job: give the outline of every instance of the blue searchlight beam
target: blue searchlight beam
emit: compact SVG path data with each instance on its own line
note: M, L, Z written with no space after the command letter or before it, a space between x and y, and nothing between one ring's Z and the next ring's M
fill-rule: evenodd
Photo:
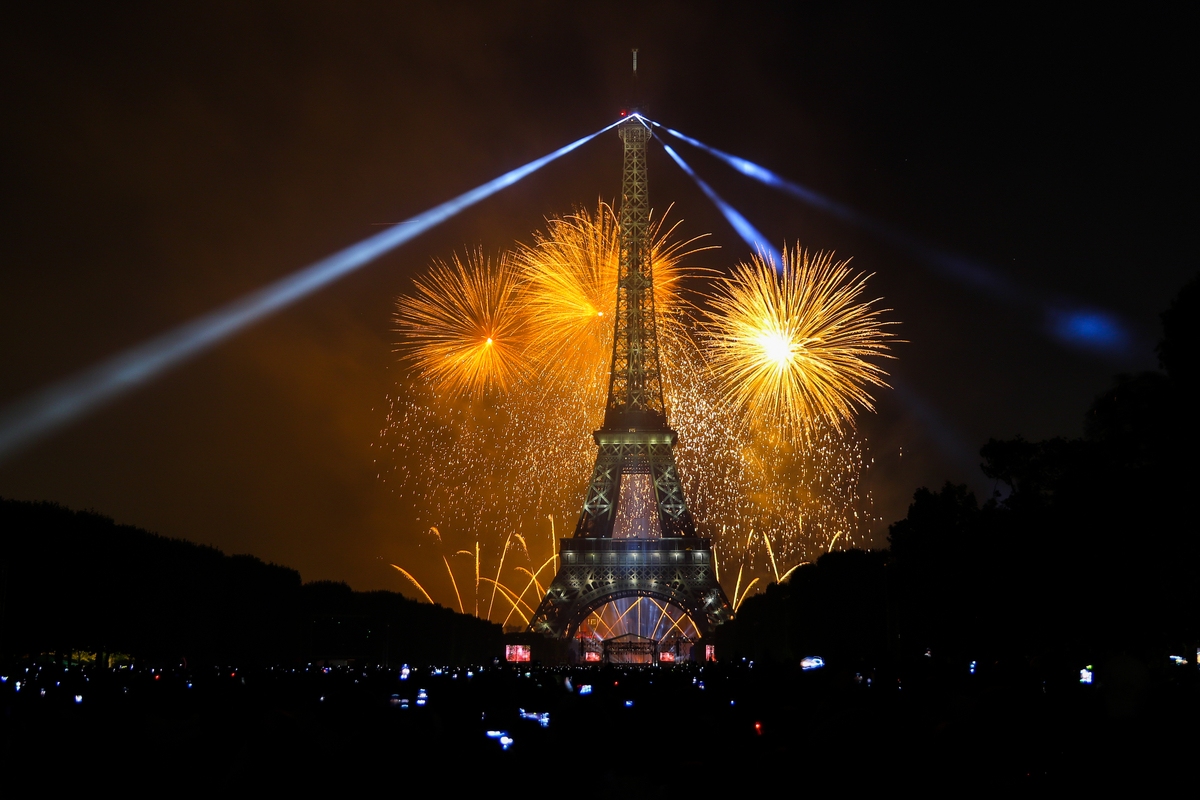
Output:
M714 204L735 230L748 245L778 271L780 266L768 239L760 232L739 212L730 205L713 190L709 184L699 177L689 165L680 157L676 151L656 136L666 152L686 174L690 176L697 185Z
M1110 313L1071 302L1032 301L1029 295L989 268L967 258L933 247L907 232L858 212L811 189L784 178L762 166L720 150L652 120L647 120L653 125L725 162L742 174L794 197L841 220L865 229L893 245L906 250L956 280L989 293L1010 304L1037 307L1042 315L1046 331L1060 342L1087 350L1120 356L1130 349L1130 335L1120 320Z
M5 459L32 441L227 338L259 320L324 287L363 266L586 143L624 121L619 120L606 127L332 255L214 311L123 352L76 375L45 388L5 408L0 414L0 461Z

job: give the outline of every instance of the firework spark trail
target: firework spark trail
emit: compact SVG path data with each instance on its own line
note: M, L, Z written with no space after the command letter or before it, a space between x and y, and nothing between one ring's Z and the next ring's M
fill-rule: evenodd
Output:
M812 563L809 561L803 561L794 565L790 568L781 576L777 582L781 583L786 582L793 572L794 572L800 567Z
M677 609L678 616L674 618L670 617L669 610L673 607L668 604L661 604L651 598L647 598L657 606L667 615L667 619L672 620L672 625L664 633L662 639L668 637L673 630L679 630L681 636L687 635L685 629L680 624L686 622L694 635L695 629L694 623L689 615L681 609Z
M461 596L459 592L455 578L447 557L443 555L443 559L455 593L461 613L465 614L465 610L463 604Z
M771 565L777 584L779 581L779 574L773 551L771 547L770 538L764 535L763 540L767 549L768 554L770 558ZM832 540L829 547L830 551L832 548ZM833 538L836 540L836 536Z
M556 554L552 554L535 572L523 567L516 567L517 572L523 572L530 576L530 580L522 591L520 597L522 601L530 588L536 587L540 596L544 596L546 592L546 588L538 581L537 577L545 567L558 559ZM502 625L507 625L511 616L511 611L510 615L505 618Z
M502 572L504 563L513 534L510 533L502 549L498 567L497 566L496 578L493 582L493 590L489 604L487 617L490 621L494 604L496 589L500 585L498 582Z
M537 573L527 568L518 566L514 568L519 572L520 572L529 576L532 583L532 588L536 588L539 595L544 595L547 589L537 579ZM524 597L524 591L521 596Z
M847 261L834 261L830 253L808 253L798 248L783 253L779 272L758 255L736 267L731 277L720 279L703 323L714 369L722 385L724 398L744 410L749 416L794 433L804 433L819 419L839 430L852 423L858 409L872 410L873 400L866 386L886 386L884 370L867 358L887 356L889 333L874 300L860 301L868 276L851 273Z
M610 125L399 224L385 230L210 313L178 327L0 410L0 459L50 432L226 339L258 321L327 286L434 227L586 143L624 121L620 119Z
M737 608L736 598L740 589L744 566L744 562L739 568L739 569L733 595L735 600L734 608L735 612Z
M734 609L735 613L739 609L746 598L748 596L751 589L760 579L756 577L747 584L747 586L745 590L734 605Z
M480 579L492 583L494 588L499 588L501 597L509 602L514 610L520 615L528 626L530 617L518 608L517 594L510 589L497 581L486 577ZM532 614L534 609L526 604L524 604Z
M434 604L433 600L428 593L418 581L408 572L402 568L394 564L391 564L392 567L397 570L415 586L419 590L429 603Z

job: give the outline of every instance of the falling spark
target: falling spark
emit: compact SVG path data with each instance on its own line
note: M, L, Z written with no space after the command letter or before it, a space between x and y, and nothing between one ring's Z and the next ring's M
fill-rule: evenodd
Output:
M744 567L744 562L739 568L738 574L733 595L736 601L740 588ZM735 602L734 610L736 611L737 606Z
M809 561L802 561L791 567L779 578L778 583L782 583L786 581L795 570L802 566L813 563Z
M523 601L530 588L536 587L540 595L544 596L546 590L538 580L538 575L549 565L557 560L557 554L553 554L535 571L531 571L523 567L516 567L517 571L522 572L530 576L530 580L522 591L520 595L521 600ZM511 611L502 624L506 626L511 616Z
M443 559L453 587L461 613L465 614L465 610L462 601L453 572L450 567L449 561L444 554Z
M405 577L419 590L429 603L435 604L433 600L428 593L414 577L408 572L402 568L392 563L391 566L400 572Z
M838 531L830 542L827 548L827 552L832 552L833 546L836 541L841 535L843 531Z
M505 558L506 557L513 535L511 532L506 539L502 549L499 564L497 568L496 578L493 582L493 589L489 605L487 617L490 620L496 593L496 588L500 585L498 582L502 572Z
M779 582L779 574L774 554L771 545L770 538L763 533L763 540L766 546L768 554L770 558L771 564L777 583Z
M734 610L737 611L745 600L754 584L758 582L759 578L756 577L749 583L739 599L734 606Z
M499 588L502 598L508 600L514 609L522 618L529 625L529 616L519 609L517 594L502 584L490 578L485 577L480 579L492 583L494 588ZM527 607L532 615L534 609L527 604L521 604Z

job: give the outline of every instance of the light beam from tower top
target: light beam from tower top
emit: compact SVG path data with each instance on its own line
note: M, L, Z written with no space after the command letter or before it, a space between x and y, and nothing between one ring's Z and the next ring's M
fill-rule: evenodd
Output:
M250 326L346 276L507 187L628 120L627 114L624 118L391 227L214 310L96 364L87 369L0 409L0 462L47 435L222 342Z

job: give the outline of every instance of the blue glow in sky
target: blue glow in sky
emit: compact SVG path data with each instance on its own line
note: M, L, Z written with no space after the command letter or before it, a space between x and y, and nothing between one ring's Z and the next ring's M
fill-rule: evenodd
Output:
M1051 312L1050 317L1053 335L1061 340L1083 348L1106 352L1124 352L1130 344L1128 335L1122 325L1110 314L1097 310L1076 310L1067 312Z

